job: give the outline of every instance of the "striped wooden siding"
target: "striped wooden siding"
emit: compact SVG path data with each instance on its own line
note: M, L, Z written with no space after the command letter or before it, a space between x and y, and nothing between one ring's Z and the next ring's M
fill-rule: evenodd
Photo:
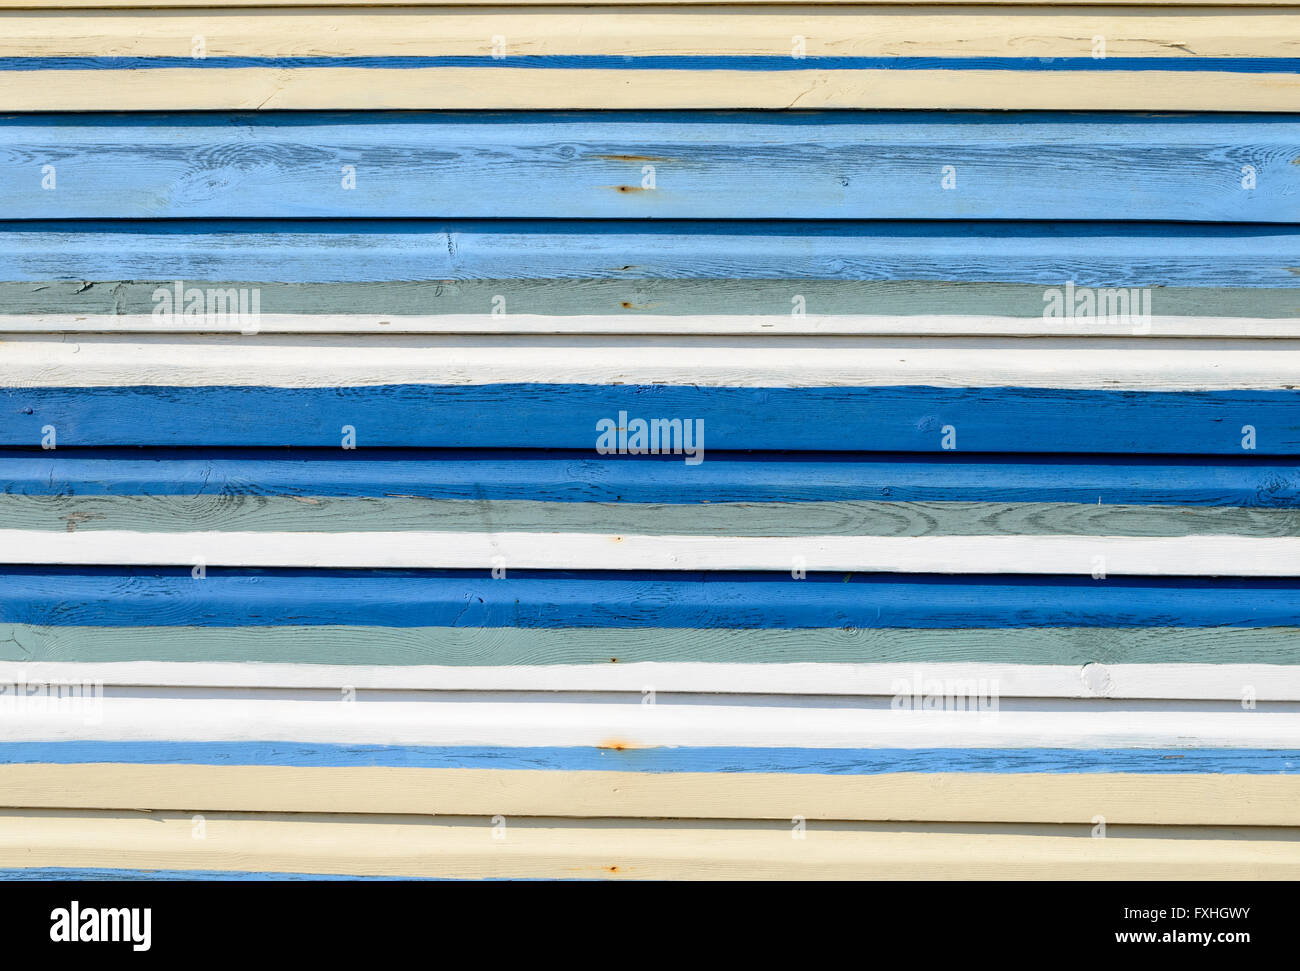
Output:
M0 877L345 877L1268 878L1300 876L1300 152L1295 11L1283 4L970 5L794 4L446 6L1 1L0 227ZM646 454L635 424L660 419L692 435L675 454ZM91 686L80 698L42 696L49 686Z
M645 6L390 7L166 9L41 9L0 11L0 96L9 110L366 109L958 108L1293 111L1300 107L1300 41L1294 36L1292 8L1277 6L1013 6L761 5Z

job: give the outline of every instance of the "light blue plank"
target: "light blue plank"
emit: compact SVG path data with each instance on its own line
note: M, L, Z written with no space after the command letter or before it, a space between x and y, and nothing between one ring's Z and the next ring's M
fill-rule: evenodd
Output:
M206 220L121 222L0 222L0 279L11 282L161 280L273 280L286 283L391 281L499 280L778 279L1031 283L1060 288L1068 280L1081 286L1146 288L1184 286L1300 288L1300 227L1189 224L933 222L735 222L521 220L432 222L357 219L313 221ZM1152 295L1151 314L1164 314L1158 291Z
M654 218L1138 220L1300 222L1300 123L1292 116L917 112L690 113L190 112L152 115L19 115L0 118L0 210L9 219L204 217ZM56 166L57 192L42 189L44 165ZM344 190L340 173L346 164L356 168L355 186ZM953 166L955 184L945 189L944 167ZM1246 190L1245 166L1253 168L1254 187Z
M1025 773L1292 774L1300 771L1300 750L1208 748L1148 749L954 748L932 749L876 748L847 749L716 747L668 747L624 749L584 747L457 747L306 744L283 742L72 741L0 743L0 764L73 764L102 762L136 764L277 765L318 767L365 766L438 768L727 773L768 772L827 775L873 775L904 772Z

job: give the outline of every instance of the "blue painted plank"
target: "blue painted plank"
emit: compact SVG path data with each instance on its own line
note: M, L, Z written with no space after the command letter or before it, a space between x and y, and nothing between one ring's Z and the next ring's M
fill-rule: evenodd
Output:
M1169 286L1300 288L1300 226L940 221L932 222L796 222L500 220L496 221L356 220L209 220L0 222L0 279L13 282L160 280L273 280L286 283L482 280L673 279L851 280L1030 283L1058 288L1070 280L1081 286L1151 288ZM1158 291L1152 295L1152 314L1162 314Z
M842 749L731 747L671 747L619 749L584 747L460 747L305 744L289 742L198 742L134 741L0 742L0 764L70 764L89 763L313 766L317 767L364 766L485 769L727 773L766 772L827 775L873 775L902 772L1026 773L1289 774L1300 772L1300 750L1233 749L1229 748L1130 749L972 748L965 749L879 748Z
M0 118L0 210L8 219L278 217L853 219L1069 219L1300 222L1300 123L1292 116L919 112L590 112L586 113L332 112L186 112L165 114L19 115ZM42 189L44 165L57 167L57 192ZM345 191L340 174L344 164L357 167L355 185ZM1243 189L1243 166L1254 169L1254 188ZM945 165L955 168L956 185L944 188Z
M703 450L854 450L940 452L946 426L956 430L960 449L973 452L1127 453L1241 455L1244 426L1253 426L1258 455L1300 455L1300 390L1170 392L1015 388L870 387L866 388L735 388L684 386L502 384L454 386L398 385L334 388L168 387L14 388L0 390L0 446L37 447L53 425L60 446L341 446L344 425L354 428L356 447L523 448L596 449L599 422L620 416L703 421Z
M1300 463L1253 456L1151 456L862 453L770 453L710 452L706 463L691 468L674 455L593 455L590 451L490 450L299 449L272 457L255 450L106 449L92 451L0 451L0 481L6 494L41 496L193 496L276 495L331 497L385 497L394 495L456 500L540 500L570 502L665 503L882 500L897 502L1046 502L1287 508L1300 504Z
M800 581L783 574L747 572L684 573L511 570L506 578L494 579L488 570L325 570L209 568L201 581L184 568L0 567L0 622L48 626L181 626L226 627L342 625L546 628L865 629L937 629L1075 627L1300 627L1300 579L1111 577L1100 581L1075 577L810 573Z
M489 68L555 70L616 70L801 72L835 70L1078 72L1134 72L1282 74L1300 74L1300 58L1274 57L1154 56L1088 56L1036 57L984 56L808 56L797 59L787 55L656 54L652 55L596 54L552 54L499 57L491 55L321 55L299 56L210 56L202 58L168 55L138 56L0 56L0 71L25 72L48 70L98 70L109 71L177 69L228 70L259 68L311 70L325 68L412 70L439 68Z

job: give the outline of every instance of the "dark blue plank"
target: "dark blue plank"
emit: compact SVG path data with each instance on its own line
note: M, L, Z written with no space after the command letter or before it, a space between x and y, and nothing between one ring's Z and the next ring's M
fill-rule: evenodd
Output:
M225 449L62 449L51 451L0 450L0 483L7 494L55 496L268 495L355 497L417 496L430 499L658 503L886 500L896 502L1048 502L1285 508L1300 504L1300 464L1250 456L1196 457L1007 455L943 452L933 455L898 453L770 453L710 452L707 462L692 468L673 455L592 455L589 451L483 450L297 449L288 453Z
M488 570L469 571L234 569L209 567L201 580L182 568L0 567L0 622L47 626L184 626L227 627L339 625L555 628L770 628L947 629L1034 627L1300 627L1300 579L1074 577L809 573L802 581L778 573L681 573L511 570L505 578L493 579Z
M588 449L595 455L599 422L620 418L702 420L705 461L709 450L851 450L941 452L945 427L956 429L958 448L974 452L1090 452L1241 455L1244 426L1253 426L1258 455L1300 455L1300 390L1171 392L1006 388L875 387L865 388L744 388L512 384L455 386L409 385L326 388L173 387L16 388L0 391L0 446L36 447L53 425L59 446L341 446L344 426L353 427L357 447L533 448Z

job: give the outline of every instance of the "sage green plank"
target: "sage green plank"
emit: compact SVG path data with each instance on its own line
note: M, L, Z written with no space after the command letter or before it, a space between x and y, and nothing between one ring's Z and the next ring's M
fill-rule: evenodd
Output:
M908 536L1041 535L1178 536L1199 535L1300 536L1300 509L1056 503L905 502L859 501L811 502L741 502L678 504L595 503L522 500L449 500L414 497L308 497L244 495L178 496L57 496L0 494L0 529L113 530L152 532L205 531L301 531L305 532L440 531L626 533L659 535L790 536L815 535Z
M1044 311L1044 285L1030 284L910 281L648 279L644 280L556 280L405 281L346 283L295 283L185 280L186 287L260 290L260 314L350 314L383 315L489 314L497 296L505 297L505 312L512 314L575 315L790 315L795 295L802 295L808 315L957 315L1041 318ZM47 314L123 315L152 313L155 289L174 287L174 281L65 281L0 283L0 314L24 315ZM1230 287L1160 287L1153 290L1152 311L1155 316L1288 318L1300 316L1300 288Z
M47 627L0 623L0 662L99 662L166 661L311 663L326 664L487 666L626 663L643 662L787 663L949 662L1082 665L1089 663L1231 663L1300 664L1300 627L1240 628L1147 628L785 629L575 628L312 626L214 627Z

